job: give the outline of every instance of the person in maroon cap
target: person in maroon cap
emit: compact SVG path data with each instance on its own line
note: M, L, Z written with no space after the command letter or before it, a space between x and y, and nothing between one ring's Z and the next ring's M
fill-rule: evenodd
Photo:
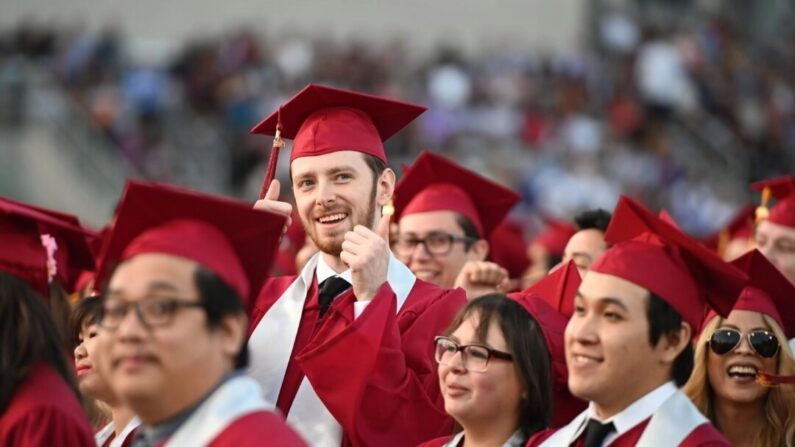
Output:
M574 217L574 221L576 226L576 231L567 241L563 252L562 263L574 260L580 275L584 276L592 263L607 250L608 246L604 240L604 234L609 224L611 217L610 213L602 209L595 209L582 212Z
M723 227L713 234L706 238L704 242L709 248L714 249L725 261L731 261L736 259L754 248L754 243L753 239L754 233L755 212L757 207L752 204L748 204L737 212L735 216Z
M193 193L171 187L130 182L123 194L116 219L101 253L96 284L102 291L102 307L99 325L101 334L97 341L96 367L120 401L134 411L143 423L134 441L134 446L301 446L306 445L263 398L258 383L243 373L248 363L246 304L255 296L274 256L278 238L285 221L283 217L252 209L245 204Z
M50 287L57 279L59 270L67 268L73 257L57 253L59 246L52 234L59 234L60 247L66 252L66 239L84 243L86 235L83 229L26 205L0 198L0 372L0 445L27 446L95 446L91 429L79 403L79 394L71 366L65 355L65 342L60 335L52 317L48 299Z
M530 286L548 274L550 270L561 262L567 242L577 231L573 225L566 221L543 216L542 219L545 223L545 227L533 238L527 248L527 250L531 263L524 275L522 281L524 287Z
M508 271L504 268L486 260L490 250L488 239L510 210L519 200L518 194L448 160L429 152L422 152L397 185L395 192L395 215L399 225L399 235L394 244L395 253L419 278L445 288L462 287L470 299L484 294L507 291L508 283Z
M760 377L774 383L781 377L795 374L795 361L786 339L795 335L795 288L759 251L755 250L732 262L749 275L750 279L727 318L723 318L712 312L707 317L695 348L695 365L692 375L683 390L734 446L780 447L795 442L795 400L792 395L793 385L768 387L760 382Z
M589 407L562 429L540 433L527 444L533 446L614 446L655 444L688 446L729 445L720 434L677 387L685 383L692 369L692 330L700 324L708 302L720 315L727 316L747 277L743 272L723 261L705 247L653 214L631 199L624 197L619 201L604 239L613 245L593 264L580 285L574 304L574 313L565 330L565 345L569 388L574 396L590 401Z
M445 413L435 374L432 345L433 337L442 331L465 301L464 291L441 289L418 278L389 252L389 213L381 213L392 197L395 185L395 172L388 167L383 142L423 112L423 107L368 95L310 84L254 128L253 133L277 135L274 146L278 147L281 136L294 140L290 160L290 171L297 212L306 231L320 252L311 258L298 275L267 280L252 310L250 345L252 349L252 375L263 385L265 396L287 415L287 421L314 446L360 445L397 446L413 445L447 432L453 423ZM267 195L254 206L290 215L291 205L277 201L279 185L275 180L268 184Z
M755 231L754 238L757 248L795 285L795 176L786 176L759 182L753 184L752 188L762 193L762 203L757 212L757 227ZM767 205L771 196L777 199L775 206L768 210Z

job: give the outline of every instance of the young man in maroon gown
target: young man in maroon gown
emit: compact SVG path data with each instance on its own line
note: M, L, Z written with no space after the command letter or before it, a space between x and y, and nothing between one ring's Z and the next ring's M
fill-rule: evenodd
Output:
M574 313L566 328L565 343L569 388L573 395L589 401L589 407L563 428L540 433L529 441L529 446L632 446L636 445L725 446L729 444L678 388L688 379L693 363L691 339L709 305L721 315L727 315L747 278L743 272L726 263L700 244L630 199L622 197L605 236L606 241L614 245L597 260L583 279L575 300Z
M416 278L389 250L389 213L383 214L381 208L389 203L395 188L395 173L388 167L383 142L423 112L423 107L358 93L315 85L309 85L253 129L254 133L275 135L278 129L283 137L294 140L290 160L290 171L297 212L308 235L320 250L297 276L268 279L252 309L251 337L252 361L251 374L263 385L265 396L287 415L287 421L314 446L362 445L395 446L414 445L450 431L453 423L444 411L433 358L433 340L449 323L465 300L463 291L442 289ZM273 180L264 199L254 206L288 215L293 207L278 200L279 182Z
M130 183L124 192L115 222L101 255L97 284L103 288L103 304L99 325L104 334L98 341L97 367L117 396L136 413L142 424L133 445L216 446L302 446L306 445L263 398L257 382L243 373L248 362L246 305L256 294L273 257L279 233L284 223L283 217L251 209L245 204L197 194L164 186Z

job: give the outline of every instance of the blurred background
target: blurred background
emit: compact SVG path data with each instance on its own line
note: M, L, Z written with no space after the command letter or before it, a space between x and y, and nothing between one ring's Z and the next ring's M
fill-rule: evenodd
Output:
M431 110L386 144L391 162L398 172L423 149L439 152L518 191L524 199L513 215L529 237L538 229L538 215L567 219L585 208L612 208L620 194L631 194L656 209L666 208L684 229L703 236L723 225L744 203L757 200L748 189L748 182L795 171L795 2L788 0L500 0L495 2L402 0L250 1L168 0L72 0L58 4L43 0L0 0L0 195L75 213L95 228L107 223L126 178L152 179L252 201L257 198L271 144L270 138L249 135L250 128L310 81L427 104ZM286 156L279 175L286 180Z

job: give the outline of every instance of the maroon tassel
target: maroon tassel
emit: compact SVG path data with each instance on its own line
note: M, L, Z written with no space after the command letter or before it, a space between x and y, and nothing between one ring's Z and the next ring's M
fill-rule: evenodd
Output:
M795 384L795 375L778 375L770 374L763 372L758 372L756 381L763 386L772 387L783 385Z
M265 176L259 196L260 200L264 199L268 189L272 181L275 177L276 169L278 161L279 150L284 147L284 143L281 137L281 122L280 118L281 106L278 111L277 125L267 168Z

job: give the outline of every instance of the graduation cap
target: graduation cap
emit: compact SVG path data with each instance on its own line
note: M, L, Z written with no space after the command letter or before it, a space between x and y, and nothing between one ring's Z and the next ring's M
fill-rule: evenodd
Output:
M756 208L753 204L748 204L735 214L733 218L722 228L704 240L704 244L717 252L719 256L723 256L729 243L736 239L749 239L753 236L753 231Z
M294 140L290 161L300 157L313 156L344 150L358 151L375 157L387 164L383 142L407 125L427 109L423 106L356 92L314 84L309 84L252 129L251 133L275 136L275 140L263 188L263 196L273 177L279 150L283 145L281 138Z
M49 294L49 283L56 277L67 289L74 273L81 270L94 268L94 258L88 246L88 240L94 233L80 226L75 216L26 204L0 196L0 269L24 280L46 298Z
M508 294L508 297L515 300L525 308L538 323L543 335L550 354L553 377L554 411L552 426L561 426L568 422L586 406L585 402L573 397L568 389L568 372L566 364L564 337L565 328L573 310L574 297L581 282L575 263L571 261L540 280L535 284L520 292ZM561 312L561 308L569 310L568 314Z
M756 222L766 219L773 223L789 227L795 228L795 176L784 176L758 182L752 184L751 188L762 193L761 203L756 212ZM770 210L768 205L771 196L777 199L777 204Z
M394 196L395 215L397 220L406 215L434 211L452 211L462 215L471 221L482 238L488 238L491 233L519 200L519 196L512 191L492 181L437 155L423 151L396 186Z
M123 193L115 222L103 247L95 288L105 286L117 264L142 253L164 253L193 260L214 273L237 292L246 308L256 296L272 262L285 221L285 217L264 211L252 209L249 204L228 199L198 193L167 185L129 181Z
M492 231L488 239L489 243L489 248L488 259L508 270L510 278L518 278L522 276L529 266L531 262L528 255L522 229L518 223L505 219Z
M578 230L570 223L566 221L542 215L542 219L546 224L545 228L538 233L534 238L532 242L543 246L551 253L558 256L563 254L568 241Z
M670 224L656 216L633 199L622 196L617 205L610 224L605 234L605 242L614 245L592 264L591 270L625 279L652 292L672 306L695 331L706 313L707 304L722 316L728 315L748 276L735 267L725 262L705 247Z

